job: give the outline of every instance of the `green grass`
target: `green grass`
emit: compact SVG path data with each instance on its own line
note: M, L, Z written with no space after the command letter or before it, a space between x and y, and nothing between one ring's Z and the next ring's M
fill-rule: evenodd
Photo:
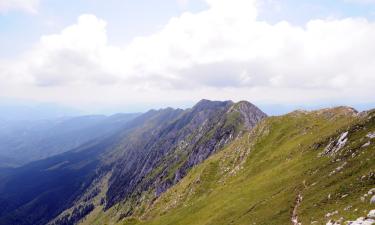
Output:
M280 117L270 117L258 125L251 133L247 133L222 150L191 170L187 176L161 196L144 210L138 217L121 221L120 224L148 225L183 225L187 224L202 225L231 225L251 224L278 225L291 224L291 216L297 195L301 193L303 197L302 202L298 209L299 220L305 225L317 220L317 224L324 224L330 219L337 219L342 217L346 220L351 220L366 215L371 208L368 197L363 203L360 199L367 191L375 186L375 154L374 139L367 148L360 147L370 139L365 137L367 133L375 131L375 118L360 119L347 115L340 109L333 109L328 112L312 112L308 113L296 112ZM349 139L346 145L337 155L329 156L318 156L329 142L349 129ZM338 214L327 219L324 215L337 210ZM334 174L329 174L340 166L346 163L342 170Z

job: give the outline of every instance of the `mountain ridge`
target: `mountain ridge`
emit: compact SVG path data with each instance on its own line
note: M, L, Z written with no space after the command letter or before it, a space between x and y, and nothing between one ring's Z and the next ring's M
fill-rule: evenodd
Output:
M138 224L147 225L170 224L210 224L214 225L227 224L262 224L266 225L295 224L371 224L375 222L371 211L375 207L371 204L375 188L374 142L371 134L375 134L375 110L362 114L347 114L339 108L327 109L328 110L297 113L293 112L283 116L269 117L258 124L254 130L199 165L180 182L151 204L145 212L116 224ZM334 154L322 155L330 143L336 143L345 137L345 144L340 146ZM98 216L100 222L112 221L104 215Z
M70 224L75 223L96 207L105 205L104 210L108 209L115 205L139 201L142 192L148 192L152 195L158 196L179 181L194 166L200 163L223 146L234 139L243 129L240 125L245 117L240 112L233 112L228 110L235 104L229 101L223 102L203 100L192 108L185 110L168 108L159 110L151 110L127 122L124 129L109 138L99 139L81 146L72 151L30 165L24 168L32 168L32 165L39 165L29 173L21 168L12 172L5 180L4 186L0 191L0 204L2 208L0 216L0 224L9 223L15 219L18 224L43 224L52 219L51 224ZM51 207L54 211L47 213L43 207L47 203L45 198L42 202L38 196L49 192L51 187L74 187L78 185L82 187L78 192L70 192L72 196L61 200L57 194L50 201L62 202L57 206ZM47 179L50 185L34 183L25 187L21 186L19 192L28 194L22 198L25 202L19 202L15 192L13 195L3 195L10 192L13 183L22 182L23 176L32 176L44 177L41 182ZM99 184L107 179L108 188L105 194L95 206L92 201L98 194L98 188L95 184ZM66 179L74 183L64 186L59 186L59 180L50 175L62 173L68 172ZM254 112L254 123L266 116L263 112L258 109ZM119 217L124 217L133 213L132 207L129 206ZM22 220L16 217L22 213L28 215ZM37 192L33 191L39 184L42 188ZM30 215L30 209L41 212ZM189 148L185 143L190 143L197 147ZM24 205L32 202L32 206L25 208ZM75 174L82 174L79 179L75 178ZM53 220L57 213L61 215ZM62 214L61 208L66 208ZM249 122L249 126L256 125ZM207 132L211 134L206 137Z
M324 224L358 220L372 209L368 196L362 202L363 195L375 187L374 147L375 127L375 110L360 113L349 107L338 107L309 111L296 110L285 115L269 117L250 102L212 101L203 99L191 108L185 110L169 108L149 111L127 122L121 130L112 135L96 139L66 153L29 164L15 170L5 170L0 179L0 224L48 224L52 225L95 224L138 225L181 224L207 225L248 224Z

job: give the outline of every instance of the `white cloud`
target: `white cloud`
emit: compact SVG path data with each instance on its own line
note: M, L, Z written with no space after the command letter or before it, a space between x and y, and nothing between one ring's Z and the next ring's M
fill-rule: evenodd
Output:
M81 15L78 19L77 24L72 25L62 30L60 34L46 35L41 37L39 43L36 44L33 49L25 54L20 60L11 62L3 63L3 75L8 75L10 80L14 80L36 86L56 86L74 84L85 82L91 82L103 84L110 82L112 75L102 66L107 64L107 54L111 59L116 56L116 50L107 45L106 22L92 15Z
M0 12L5 12L15 10L19 10L31 13L36 13L40 2L40 0L0 0Z
M210 8L198 13L185 13L178 17L172 19L160 30L152 35L136 38L129 44L124 47L111 46L107 41L106 23L93 15L82 15L76 24L68 27L58 34L43 36L35 48L26 53L22 59L0 63L0 75L4 81L0 95L32 98L77 104L102 102L110 104L160 102L195 101L201 98L222 99L246 99L260 103L282 103L280 104L315 102L372 102L375 91L375 24L364 19L358 18L310 20L305 26L295 26L285 21L273 24L258 20L256 2L251 0L206 0Z

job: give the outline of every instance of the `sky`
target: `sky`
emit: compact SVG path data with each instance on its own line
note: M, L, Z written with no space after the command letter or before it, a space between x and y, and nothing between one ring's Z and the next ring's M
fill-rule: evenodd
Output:
M350 105L361 110L375 108L375 0L205 0L64 0L0 0L0 100L19 102L36 102L62 105L89 113L135 112L168 106L186 108L203 98L215 100L246 100L258 105L269 114L278 114L297 108L308 109L341 105Z

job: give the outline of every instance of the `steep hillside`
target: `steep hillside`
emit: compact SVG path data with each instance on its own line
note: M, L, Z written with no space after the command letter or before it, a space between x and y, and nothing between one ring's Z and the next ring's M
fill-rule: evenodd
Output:
M243 132L251 130L255 124L265 117L265 114L254 106L247 102L240 102L235 104L232 102L214 102L203 100L190 110L183 113L179 118L174 121L165 121L158 130L154 131L151 137L147 139L144 146L134 148L132 146L121 149L120 160L115 162L115 169L111 178L107 195L107 208L111 207L122 199L140 194L146 190L151 189L155 190L157 196L184 177L189 169L205 160L206 158L233 140ZM136 160L132 161L132 156L136 156ZM137 130L134 134L138 135ZM137 153L132 155L133 151Z
M53 224L75 224L87 214L112 210L117 207L115 218L119 219L140 213L143 209L139 207L139 203L152 201L155 196L159 196L180 180L196 165L201 163L211 155L229 144L244 133L250 131L257 123L267 116L253 105L247 102L234 103L230 101L218 102L203 100L192 108L186 110L174 109L152 110L127 123L122 130L111 136L96 139L65 154L39 161L17 169L6 172L5 176L0 176L0 224L44 224L49 221Z
M192 108L184 111L178 110L178 115L174 118L169 116L161 121L157 120L137 127L120 143L116 149L106 156L103 164L104 168L111 168L109 172L104 174L87 191L83 197L75 202L74 206L64 212L50 224L71 224L81 218L78 210L94 204L93 217L102 215L104 210L118 209L113 216L117 220L142 212L147 204L183 178L192 167L202 162L211 155L230 143L238 137L252 129L257 123L267 116L253 105L247 102L234 103L230 101L218 102L202 100ZM176 114L176 110L166 109L165 111ZM87 195L93 196L92 192L96 194L94 198L86 199Z
M154 120L159 119L161 122L169 112L163 111L155 111L144 114L125 124L121 123L122 128L114 134L97 138L86 143L77 148L65 153L39 161L34 162L18 168L3 170L0 175L0 224L15 224L20 225L25 224L45 224L55 217L65 209L71 207L76 199L81 197L96 179L109 170L102 165L103 160L107 154L117 148L122 140L126 138L134 129L145 124L150 124ZM80 211L84 211L90 208L90 204Z
M116 213L121 210L121 205L111 208L104 213L95 212L87 217L81 224L106 224L175 225L192 224L196 225L261 224L265 225L310 224L350 224L349 221L356 221L351 224L372 224L375 206L369 202L375 202L375 111L358 114L350 108L341 107L311 112L298 111L279 117L270 117L259 124L253 131L245 133L238 139L193 169L177 184L160 196L148 202L146 197L137 207L143 207L132 216L117 221Z

